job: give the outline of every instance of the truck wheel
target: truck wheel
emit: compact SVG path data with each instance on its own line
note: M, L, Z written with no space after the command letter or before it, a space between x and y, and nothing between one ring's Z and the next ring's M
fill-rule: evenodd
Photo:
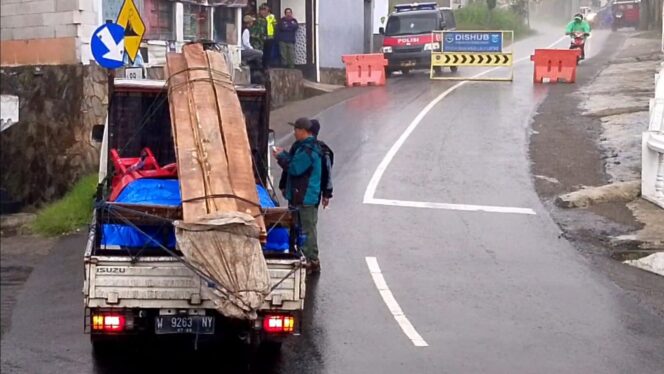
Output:
M388 78L391 76L392 72L392 70L387 67L385 67L385 77Z
M111 355L117 350L117 346L116 342L97 338L91 335L90 339L94 357L100 358L107 357Z
M281 351L282 345L282 341L277 341L265 340L261 342L261 350L269 354L279 354Z
M401 69L403 75L407 75L409 74L411 70L409 69Z
M458 71L458 67L456 66L450 66L450 68L451 72L456 73Z

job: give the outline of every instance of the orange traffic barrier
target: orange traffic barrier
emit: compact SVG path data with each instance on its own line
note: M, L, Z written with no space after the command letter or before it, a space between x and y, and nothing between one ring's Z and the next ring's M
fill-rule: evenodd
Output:
M386 80L385 67L387 65L387 61L382 53L376 53L372 54L345 55L341 57L346 66L346 70L347 86L384 85Z
M577 49L536 49L534 55L531 55L531 59L534 63L534 73L533 75L534 83L541 83L547 80L550 82L559 82L574 83L576 78L576 72L578 60L581 51Z

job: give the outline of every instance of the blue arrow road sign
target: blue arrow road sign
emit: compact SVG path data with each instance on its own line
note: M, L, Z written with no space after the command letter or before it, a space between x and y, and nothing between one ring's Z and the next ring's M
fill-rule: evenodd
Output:
M444 32L442 52L502 52L502 45L503 43L502 32L479 32L458 31L454 32Z
M99 65L105 68L111 69L115 69L123 66L125 49L124 44L124 37L125 31L123 27L114 23L106 23L94 31L91 41L91 49L93 56Z

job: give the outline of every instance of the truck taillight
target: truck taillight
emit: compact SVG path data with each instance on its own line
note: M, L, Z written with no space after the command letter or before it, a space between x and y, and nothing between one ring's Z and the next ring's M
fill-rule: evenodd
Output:
M263 328L265 332L270 333L290 333L294 332L295 322L295 318L291 316L283 315L265 315L263 322Z
M96 331L119 332L125 329L126 320L123 315L113 314L94 314L92 317L92 329Z

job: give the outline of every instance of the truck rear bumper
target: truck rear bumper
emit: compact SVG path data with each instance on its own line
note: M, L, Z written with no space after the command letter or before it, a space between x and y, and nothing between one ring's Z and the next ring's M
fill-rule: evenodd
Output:
M301 330L302 313L298 311L290 312L260 312L257 320L253 321L232 319L225 317L214 310L197 309L183 310L174 310L134 308L86 308L85 317L85 332L90 334L93 340L110 340L141 336L146 337L150 336L171 339L176 337L195 336L204 337L214 340L225 338L245 338L252 334L258 334L263 338L271 340L278 340L293 335L298 335ZM270 316L279 316L291 318L293 323L289 329L278 331L265 331L266 319Z

